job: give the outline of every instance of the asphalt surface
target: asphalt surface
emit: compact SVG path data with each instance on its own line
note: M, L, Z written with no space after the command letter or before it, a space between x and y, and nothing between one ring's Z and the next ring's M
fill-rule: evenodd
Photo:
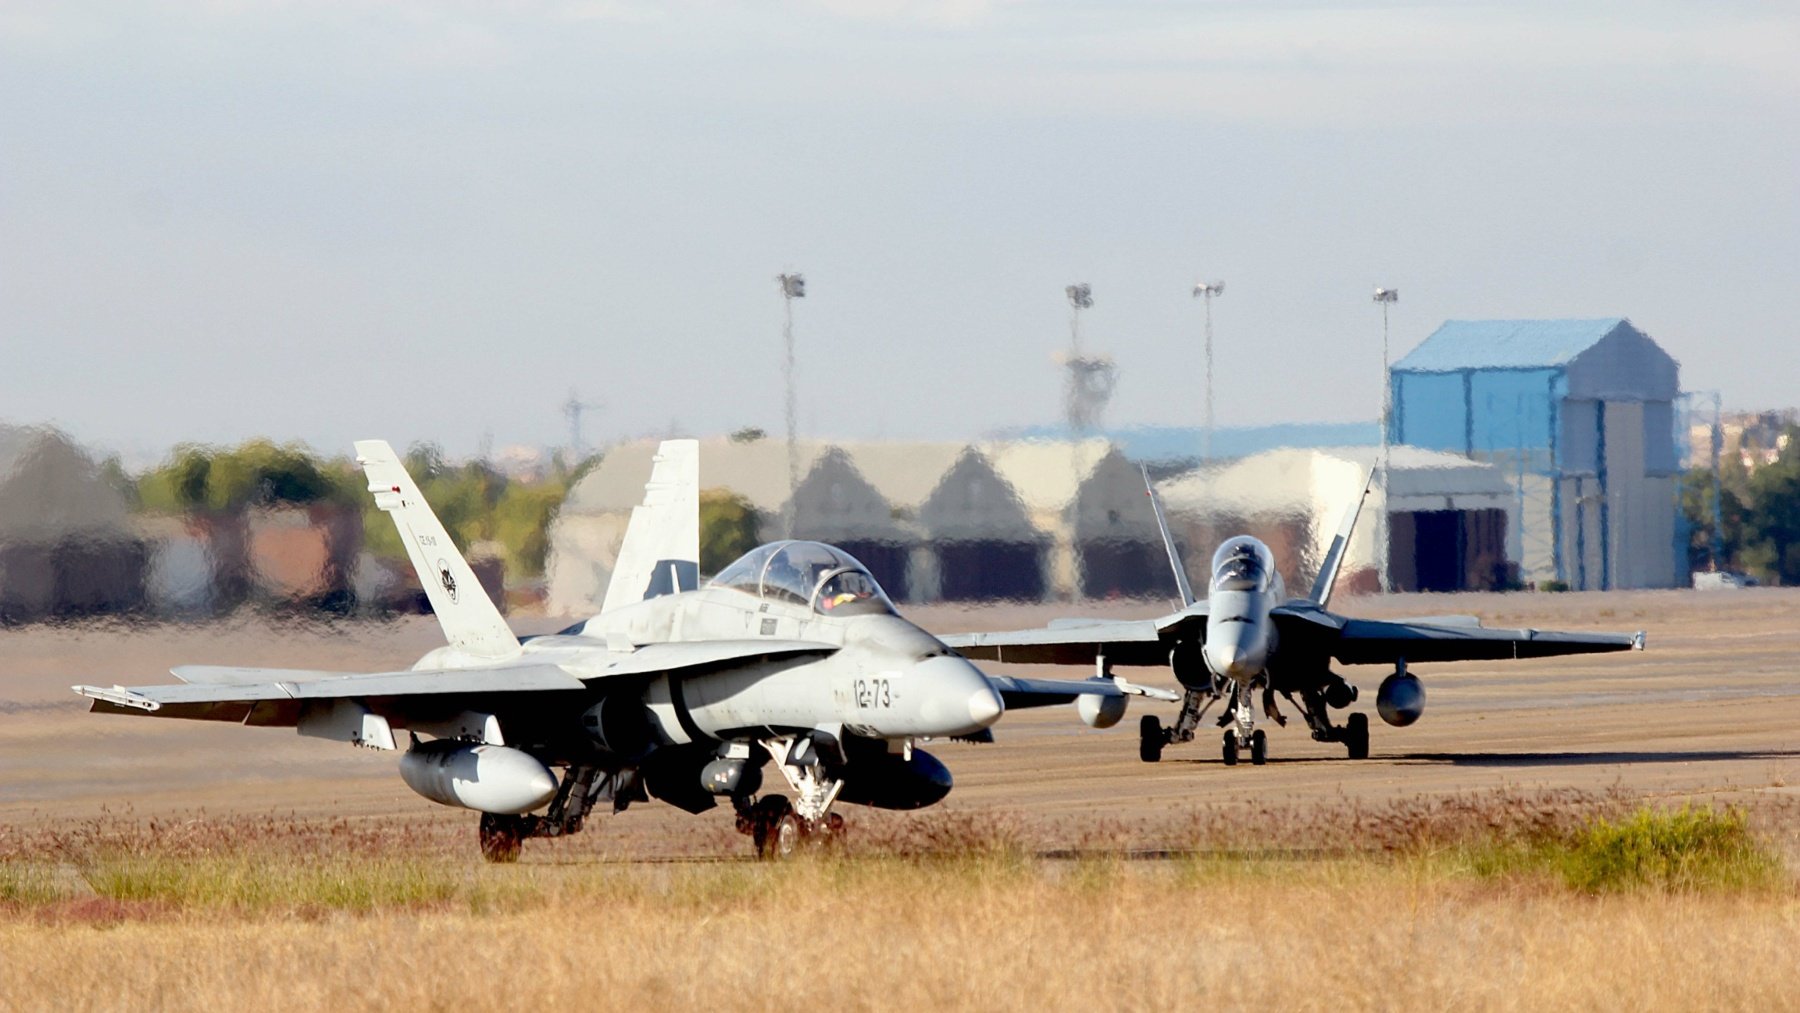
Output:
M1263 767L1222 765L1218 730L1208 718L1197 742L1169 747L1158 765L1137 759L1136 723L1146 711L1172 723L1176 705L1138 702L1117 728L1089 730L1068 707L1009 714L997 725L994 745L929 744L958 780L946 810L1001 813L1063 826L1154 819L1200 802L1243 801L1304 807L1309 801L1383 800L1504 788L1615 791L1656 798L1788 799L1800 794L1800 590L1756 589L1742 591L1362 597L1336 603L1348 614L1385 617L1471 613L1493 626L1648 632L1648 651L1562 659L1421 666L1429 701L1423 720L1408 729L1390 728L1373 716L1374 691L1385 671L1364 667L1344 671L1364 692L1356 708L1371 712L1371 758L1349 762L1338 745L1314 742L1291 707L1288 727L1268 727L1270 761ZM298 737L290 730L90 714L68 685L169 683L168 667L185 663L376 671L401 669L441 641L431 619L327 624L258 618L200 624L40 626L0 629L0 824L58 824L126 810L137 815L280 813L299 818L473 819L415 797L397 778L394 755ZM1127 602L966 610L942 606L909 610L908 617L938 631L1032 627L1064 614L1143 617L1167 611L1165 603ZM606 821L593 832L650 855L671 835L730 831L727 811L694 817L651 804ZM993 671L1067 677L1086 674L1078 669L989 666ZM1175 687L1166 670L1132 669L1121 673L1150 684ZM521 632L555 630L562 621L516 617Z

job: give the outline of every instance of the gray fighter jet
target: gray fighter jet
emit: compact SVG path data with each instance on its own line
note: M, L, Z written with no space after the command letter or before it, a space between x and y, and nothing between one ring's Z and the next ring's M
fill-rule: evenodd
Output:
M1176 696L1111 679L1069 681L990 678L935 638L900 617L867 569L848 554L820 542L784 541L759 547L698 587L698 444L689 440L662 443L642 505L634 508L601 614L551 636L515 637L386 442L364 441L355 447L378 506L392 516L449 642L406 670L371 674L186 666L172 670L182 684L139 688L76 686L95 711L293 727L301 734L403 753L398 767L406 784L432 802L478 810L480 848L491 861L514 861L525 838L575 834L598 803L617 811L653 798L699 814L727 798L762 856L786 854L806 837L842 829L836 801L902 810L934 805L952 788L948 769L914 743L933 738L983 739L1006 708L1073 702L1086 722L1102 728L1121 719L1128 695ZM796 796L760 792L770 760Z
M1195 600L1161 505L1146 475L1146 485L1184 606L1181 611L1156 619L1133 621L1062 620L1045 629L941 636L966 658L1010 663L1093 665L1102 677L1114 666L1169 666L1185 691L1176 725L1165 729L1153 714L1140 718L1140 759L1156 763L1167 744L1191 742L1208 708L1224 699L1222 761L1233 766L1245 751L1254 765L1266 762L1266 733L1255 727L1258 707L1280 726L1287 723L1274 698L1278 693L1299 709L1315 740L1343 743L1354 760L1368 757L1369 731L1366 713L1350 713L1343 726L1332 724L1330 710L1348 708L1359 698L1358 688L1329 667L1334 660L1341 665L1378 664L1394 668L1379 686L1376 710L1389 725L1409 726L1423 714L1426 690L1408 663L1543 657L1644 648L1644 634L1575 633L1482 627L1473 615L1389 621L1349 618L1326 608L1368 484L1341 524L1308 597L1289 599L1268 546L1247 534L1225 540L1213 555L1209 599Z

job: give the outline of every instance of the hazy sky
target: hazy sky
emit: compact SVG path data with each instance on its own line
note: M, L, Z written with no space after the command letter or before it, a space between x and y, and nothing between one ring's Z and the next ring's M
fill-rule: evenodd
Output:
M1057 416L1068 282L1093 284L1088 340L1122 367L1112 422L1199 422L1201 306L1188 294L1197 276L1229 283L1215 307L1220 424L1372 418L1380 393L1378 283L1401 289L1392 324L1396 358L1447 318L1627 315L1682 361L1684 387L1722 390L1728 406L1792 406L1800 369L1800 8L1784 3L1037 3L970 0L788 3L120 2L9 0L0 6L0 331L10 362L0 374L0 418L58 423L83 438L131 451L268 433L338 452L363 435L473 449L484 432L497 443L561 443L569 388L608 406L588 422L589 437L781 425L779 270L803 270L810 293L797 307L803 430L821 435L957 439Z

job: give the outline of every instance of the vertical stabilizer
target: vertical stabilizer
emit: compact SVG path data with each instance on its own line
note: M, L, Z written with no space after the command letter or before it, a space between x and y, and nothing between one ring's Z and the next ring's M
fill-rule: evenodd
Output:
M698 511L699 451L698 440L666 440L659 445L642 505L634 506L602 606L602 613L659 595L697 589L698 581L699 525Z
M450 645L468 654L485 658L505 658L519 654L519 642L388 443L380 440L356 441L355 454L366 475L377 506L392 517L415 570Z
M1139 466L1144 479L1147 494L1151 501L1158 527L1179 591L1183 608L1193 605L1196 600L1169 526L1160 498L1156 493L1148 475L1146 466Z
M1356 522L1373 483L1375 472L1372 470L1361 491L1351 505L1323 560L1310 594L1310 600L1323 607L1327 605L1343 561ZM1382 547L1377 546L1377 551L1382 551Z

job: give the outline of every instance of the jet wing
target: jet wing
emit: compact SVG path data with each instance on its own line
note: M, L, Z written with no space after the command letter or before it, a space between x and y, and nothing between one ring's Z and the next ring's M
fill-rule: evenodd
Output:
M1091 621L1058 624L1042 629L996 632L982 632L938 635L938 639L969 659L1019 664L1091 664L1102 654L1111 664L1129 666L1162 666L1168 664L1170 650L1165 640L1173 638L1174 627L1193 619L1203 622L1204 601L1179 614L1159 620Z
M593 680L660 673L758 658L835 651L835 644L788 641L725 640L678 643L659 643L624 652L592 651L597 659L590 663L578 655L566 665L550 663L513 663L487 667L360 674L309 670L184 666L173 669L181 684L137 687L74 686L74 692L93 700L91 711L291 726L298 718L301 701L368 700L372 711L398 715L408 711L407 701L454 696L586 691Z
M1096 677L1084 680L1048 680L989 675L988 680L1001 695L1006 708L1010 710L1066 704L1083 695L1106 697L1141 696L1173 703L1181 698L1177 694L1161 689L1133 684L1121 679Z
M142 714L164 717L243 722L257 709L272 711L270 720L253 723L293 724L279 719L281 712L298 716L300 702L348 699L398 699L452 695L530 693L550 691L581 692L586 684L556 665L538 664L465 669L410 671L366 674L340 674L272 669L221 670L184 667L177 675L192 680L181 684L137 687L73 686L75 692L94 701L90 710L101 713ZM203 681L197 675L220 675L227 672L238 674L237 681ZM242 676L251 672L262 673L265 681L249 681Z
M1329 653L1342 664L1392 664L1402 659L1410 663L1533 658L1644 649L1644 633L1625 634L1549 631L1530 629L1495 629L1464 622L1385 621L1342 618Z
M758 640L745 639L665 642L647 644L628 651L595 652L595 660L589 664L585 656L568 667L583 679L605 678L629 675L657 674L691 668L807 654L828 654L839 650L838 645L823 642Z

